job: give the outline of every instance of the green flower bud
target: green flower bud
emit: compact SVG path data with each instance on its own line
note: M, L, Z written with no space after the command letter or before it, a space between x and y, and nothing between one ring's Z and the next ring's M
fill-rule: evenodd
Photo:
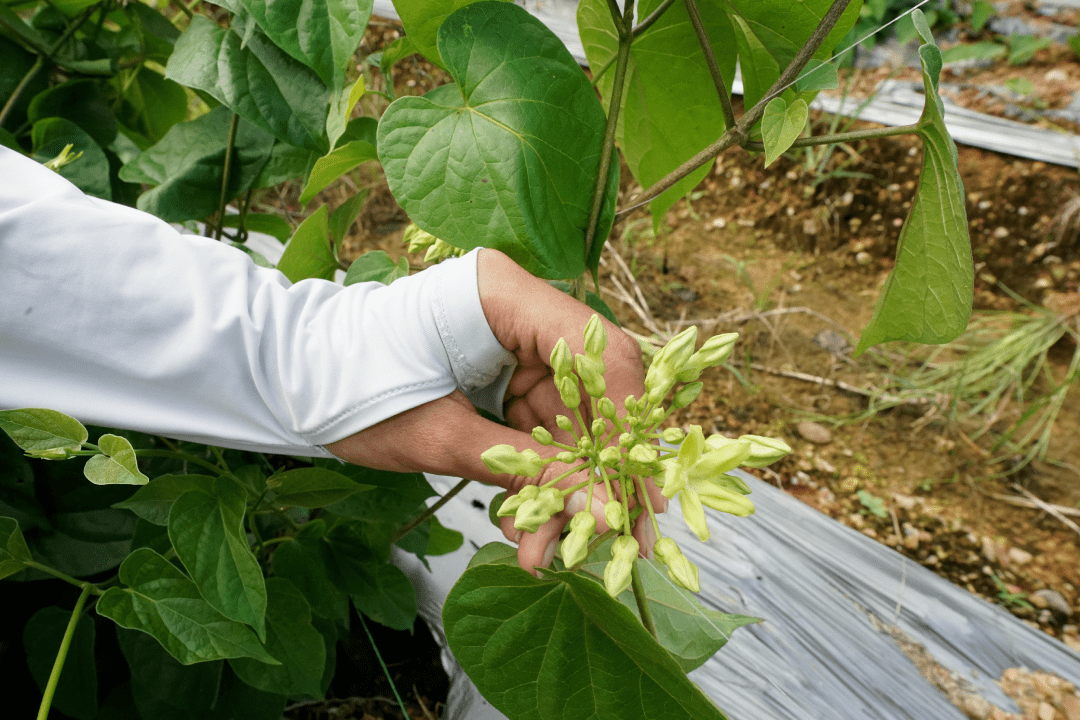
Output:
M575 355L575 368L588 394L595 398L603 397L606 391L606 383L603 376L605 369L602 360L595 360L583 355Z
M560 378L556 381L561 400L566 407L572 410L578 407L581 401L577 379L571 375Z
M674 373L664 371L656 374L651 381L647 378L645 382L647 393L643 399L652 405L659 405L663 400L675 382L675 378ZM639 410L644 409L639 406Z
M577 445L579 449L586 452L593 449L595 445L592 439L587 436L583 436L577 439Z
M679 409L686 407L695 400L703 389L703 383L699 382L686 385L679 390L675 395L672 402L672 407Z
M725 488L720 482L699 482L694 485L701 503L716 510L741 517L749 516L755 512L755 507L752 501L739 492Z
M609 528L618 530L623 528L626 519L626 515L622 503L618 500L611 500L604 504L604 515Z
M695 593L700 591L698 568L684 556L675 541L669 538L660 538L654 546L654 553L657 559L667 567L669 578L678 585Z
M692 360L676 374L676 381L684 383L688 383L696 381L700 376L703 369L693 364Z
M524 501L520 506L515 514L514 528L527 532L534 532L555 514L562 511L564 507L564 501L561 492L552 487L542 489L535 498Z
M680 428L668 428L662 431L663 440L672 444L678 444L684 439L685 435L684 431Z
M539 493L539 487L530 484L522 487L516 494L506 497L499 509L497 516L502 517L513 516L524 501L536 498Z
M606 418L615 422L617 419L617 410L613 401L610 398L604 397L598 401L598 408L601 415Z
M692 477L709 478L728 472L741 464L749 457L751 444L746 440L732 440L724 438L729 442L704 453L701 458L689 471Z
M644 444L638 444L631 448L628 454L628 458L634 462L643 465L650 465L657 460L658 455L655 449L652 445Z
M624 402L624 407L627 413L635 413L637 408L637 402L634 395L629 395Z
M607 337L605 328L599 316L594 314L590 319L584 331L585 349L587 354L591 358L599 359L607 345Z
M574 515L570 522L570 533L563 541L561 547L562 559L566 566L571 568L581 563L587 557L588 545L595 531L596 521L592 514L586 510Z
M605 568L604 577L605 588L610 596L616 597L630 586L633 563L637 557L639 550L637 540L630 536L623 535L616 538L611 545L612 559Z
M482 453L481 458L490 471L495 473L526 476L531 477L539 473L542 467L542 458L533 450L529 449L519 452L512 446L507 444L499 444Z
M716 367L730 356L734 345L739 337L739 333L726 333L710 337L697 352L692 356L690 362L696 366L705 367Z
M573 424L570 418L566 416L562 415L556 415L556 423L558 427L562 430L566 432L573 432Z
M542 426L537 426L532 431L532 436L535 441L542 445L551 445L554 441L551 433L547 429Z
M650 427L655 426L664 420L666 413L662 407L655 407L649 414L644 424Z
M599 454L599 459L601 463L609 467L616 467L621 459L621 454L618 448L614 447L605 447Z
M580 453L572 451L564 451L556 454L556 461L566 464L571 464L580 457Z
M622 432L619 437L619 445L623 447L628 447L634 444L635 442L634 436L630 433L626 432Z
M751 441L751 451L749 456L742 464L747 467L758 468L766 466L782 458L791 452L791 448L783 441L779 439L753 435L744 435L739 439Z
M666 369L674 374L682 369L694 352L698 331L697 326L691 326L671 339L661 351L662 355L654 361L654 365L658 361L664 365Z
M591 432L594 438L600 438L607 432L607 423L601 418L595 418L591 424Z
M573 360L571 351L565 339L561 337L552 350L550 357L550 365L557 380L570 374L573 366Z

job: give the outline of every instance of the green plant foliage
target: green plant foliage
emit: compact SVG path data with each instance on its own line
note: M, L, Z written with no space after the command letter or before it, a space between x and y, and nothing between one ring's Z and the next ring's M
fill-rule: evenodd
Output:
M273 554L273 567L275 575L290 580L303 594L315 614L325 618L344 621L348 615L348 596L336 585L331 577L332 563L329 545L323 541L326 531L326 524L321 518L309 522L292 538L280 544Z
M207 475L188 474L184 475L165 475L157 477L151 482L142 487L126 500L116 503L112 507L130 510L140 518L155 525L166 526L173 503L183 494L191 490L200 490L207 493L212 493L215 478Z
M325 129L330 92L315 73L283 52L253 25L222 28L201 15L193 19L190 27L178 41L166 68L166 77L186 86L204 91L244 118L289 144L324 153L330 148Z
M376 250L361 255L351 264L344 281L345 286L360 282L376 281L388 285L398 278L409 276L409 264L407 258L402 257L395 263L384 251Z
M600 584L570 572L545 572L543 581L514 566L482 564L468 569L450 592L443 609L444 626L451 649L484 696L497 708L512 718L608 719L669 718L717 719L726 717L686 676L675 660L645 630L629 610L607 594ZM617 683L599 682L593 678L618 678Z
M620 110L617 140L632 173L644 188L648 188L717 138L726 129L714 84L702 59L701 49L683 3L675 3L647 30L639 36L631 47L626 85ZM618 50L618 38L608 5L604 0L585 0L578 5L578 25L590 67L598 69L613 61ZM722 2L701 2L701 15L730 94L735 68L734 33ZM712 166L709 162L650 203L655 225L671 206L702 180ZM614 74L609 70L600 78L598 86L609 106ZM660 0L650 0L639 5L639 16L646 16L660 5Z
M66 457L68 453L79 450L89 437L86 428L74 418L63 413L47 409L25 408L26 409L0 410L0 426L15 443L29 455L49 458Z
M119 109L120 117L127 128L146 140L146 147L161 140L172 126L186 119L188 108L188 97L182 86L152 70L144 68L135 70L134 79L128 86Z
M122 168L118 176L128 182L157 185L138 197L137 207L166 221L175 222L206 217L216 211L219 202L223 177L223 165L228 146L231 112L225 106L220 106L192 121L174 125L161 140ZM241 118L238 126L226 197L231 199L255 186L275 147L272 136L264 130Z
M329 231L334 242L334 254L341 258L343 245L349 230L362 210L368 194L365 189L353 195L335 209L330 215L328 225Z
M559 39L523 9L505 2L483 2L470 5L452 14L439 30L439 53L458 84L440 87L422 97L400 97L386 110L379 124L378 148L392 193L418 226L458 248L485 246L502 250L535 275L547 278L577 277L586 269L583 239L599 165L605 117L588 80ZM611 183L597 236L605 238L613 218L616 186ZM612 178L618 175L618 165L612 164Z
M373 5L372 0L287 0L283 2L266 3L260 0L226 0L220 4L235 12L245 11L251 15L260 28L276 46L315 72L326 86L339 89L344 83L346 66L362 40Z
M112 434L104 434L97 443L102 454L91 457L84 467L84 474L89 481L98 485L120 484L129 485L145 485L150 479L138 469L134 448L126 438Z
M269 665L251 658L234 658L228 662L238 677L249 685L265 692L286 695L305 695L319 698L323 696L321 684L326 656L322 635L311 625L311 609L305 597L292 582L283 578L269 578L266 582L267 598L266 619L267 629L266 650L281 664Z
M117 636L121 650L130 672L130 695L140 717L167 720L198 720L205 717L214 706L224 664L220 661L187 665L180 663L152 638L143 633L119 629Z
M293 283L309 278L332 279L339 266L330 241L327 206L323 205L314 213L308 216L295 231L277 265L278 269Z
M1009 52L1007 60L1010 65L1020 65L1030 61L1037 52L1052 45L1053 41L1048 38L1042 38L1032 35L1009 35L1005 39L1009 46Z
M302 205L308 203L322 190L336 180L342 175L369 160L376 160L378 156L374 145L364 141L352 141L334 150L316 162L301 193L299 201Z
M451 13L477 0L423 0L419 1L403 0L395 0L394 4L413 49L441 68L448 69L441 57L437 44L438 30Z
M923 168L911 210L901 230L895 268L887 280L870 323L864 330L855 353L859 354L872 345L893 340L906 340L932 344L948 342L959 336L966 326L973 297L973 271L963 190L957 168L957 150L945 127L942 105L937 89L941 66L941 55L920 12L916 10L912 16L925 42L919 50L927 93L918 133L923 142Z
M396 566L388 564L375 553L356 531L346 525L339 525L331 530L326 537L332 559L336 584L348 594L357 610L375 621L394 629L403 630L412 629L417 613L415 592L406 575Z
M32 136L34 158L41 162L45 162L59 155L67 145L72 145L72 153L82 153L79 158L59 169L59 173L87 194L107 200L112 200L112 187L110 181L110 164L104 150L89 134L72 121L57 117L49 117L33 123Z
M947 63L969 60L990 60L1002 57L1009 51L1004 45L991 41L983 41L978 43L957 45L942 52L942 62Z
M26 567L26 563L33 559L17 521L13 518L7 517L0 517L0 580L21 571Z
M98 708L98 685L94 651L95 637L95 625L92 617L82 617L75 629L62 674L58 683L53 703L58 710L77 720L95 720ZM60 607L50 606L37 611L24 626L23 643L27 659L27 666L37 685L43 692L46 685L72 613Z
M885 507L882 499L865 490L859 490L856 495L862 506L869 512L877 517L884 519L889 517L889 513Z
M981 33L989 20L996 12L993 4L987 0L975 0L972 5L972 12L969 21L971 26L971 30L975 33Z
M246 507L247 494L233 479L221 477L215 480L210 492L201 489L189 490L176 499L170 510L168 524L169 536L177 555L198 587L200 594L210 606L227 617L254 627L261 639L265 639L266 590L261 568L249 548L243 523Z
M808 117L808 107L805 101L800 98L795 100L790 104L782 97L777 97L768 102L762 120L762 134L765 147L766 167L771 164L792 145L802 132Z
M292 469L268 478L267 488L274 492L273 502L277 505L308 507L319 507L339 501L357 492L374 490L373 486L359 484L343 474L319 467Z
M120 567L119 580L127 587L110 587L96 604L97 612L123 627L149 633L180 663L185 664L236 657L251 657L269 664L278 664L277 660L267 653L253 631L243 624L230 620L213 608L202 598L195 583L161 555L145 547L132 552Z
M292 228L285 220L275 215L250 213L242 217L243 227L248 231L270 235L284 244L292 234ZM225 228L238 228L241 224L241 214L229 214L221 221L221 226Z

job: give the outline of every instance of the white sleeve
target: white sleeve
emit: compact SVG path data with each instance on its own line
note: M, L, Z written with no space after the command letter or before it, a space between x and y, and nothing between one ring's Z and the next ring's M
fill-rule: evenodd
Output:
M492 334L480 304L476 278L476 252L385 286L371 282L344 287L327 281L305 280L293 285L277 271L258 267L240 251L204 237L181 235L166 223L140 211L85 196L60 176L18 153L0 147L0 408L43 407L63 411L87 423L118 427L233 448L300 455L329 455L321 446L460 388L497 415L513 359Z

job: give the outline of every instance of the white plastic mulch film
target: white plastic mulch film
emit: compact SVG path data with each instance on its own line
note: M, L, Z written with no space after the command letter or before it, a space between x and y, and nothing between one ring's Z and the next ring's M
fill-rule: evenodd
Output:
M700 567L701 602L722 611L762 617L765 622L738 629L729 643L690 676L734 720L964 720L967 716L926 680L885 629L893 625L989 702L1011 713L1019 710L995 683L1005 669L1018 667L1055 674L1080 685L1080 654L888 548L818 512L772 486L739 472L751 487L757 513L745 519L706 510L713 539L703 544L684 527L676 504L660 519L663 532L677 540L688 558ZM443 660L452 682L445 720L500 720L505 717L481 698L446 648L441 623L442 603L478 546L505 539L488 520L486 507L497 489L473 483L438 512L441 522L464 533L463 548L447 556L429 558L430 573L413 556L399 553L397 560L416 584L421 614L444 649ZM441 494L457 483L455 478L429 477Z

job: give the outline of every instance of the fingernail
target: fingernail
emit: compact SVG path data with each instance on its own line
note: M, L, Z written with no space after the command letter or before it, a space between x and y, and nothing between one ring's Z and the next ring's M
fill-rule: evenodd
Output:
M652 559L654 555L654 546L657 540L655 529L651 522L647 522L643 530L644 546L642 549L643 556L648 559Z
M567 513L574 514L585 510L587 499L586 492L579 490L571 494L571 495L566 502L565 508Z
M521 530L517 530L514 537L514 542L519 545L522 535L523 535L523 531Z
M551 564L555 553L558 541L556 540L552 540L547 547L543 556L541 565L546 568Z

